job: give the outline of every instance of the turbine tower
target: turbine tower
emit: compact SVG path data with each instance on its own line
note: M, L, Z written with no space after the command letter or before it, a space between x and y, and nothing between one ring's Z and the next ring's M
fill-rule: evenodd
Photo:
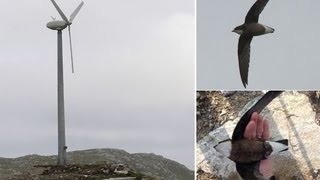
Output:
M58 59L57 67L58 92L58 165L65 165L66 163L66 149L67 149L65 137L65 124L64 103L64 95L63 72L63 65L62 34L62 30L66 28L68 25L69 34L70 48L71 56L72 72L74 73L73 61L73 57L71 37L71 25L73 20L83 6L84 2L81 2L80 4L74 11L71 15L69 19L69 21L67 18L59 7L54 0L51 0L51 1L55 7L62 18L64 20L56 20L54 19L48 23L47 22L47 27L50 29L55 30L57 31L58 41L58 47L57 45L58 51L58 55L57 59Z

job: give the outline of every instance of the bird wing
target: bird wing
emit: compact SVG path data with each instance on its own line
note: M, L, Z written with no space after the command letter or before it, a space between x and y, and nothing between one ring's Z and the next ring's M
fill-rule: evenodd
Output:
M231 150L232 148L232 144L230 139L226 139L228 140L224 140L220 142L216 145L214 146L215 150L226 157L230 157Z
M248 73L249 69L250 53L250 44L252 40L253 36L251 36L241 35L239 39L238 46L238 53L239 67L241 79L244 86L245 88L248 83Z
M269 91L260 99L248 110L246 112L240 119L235 128L232 137L232 141L233 141L245 138L243 136L245 129L247 125L250 121L251 116L253 112L255 112L259 113L275 98L280 95L283 91ZM285 140L284 142L280 142L279 140L279 143L285 144Z
M269 178L263 177L263 176L259 171L260 161L255 161L257 162L249 163L240 163L236 162L236 169L237 171L243 179L254 180L266 180Z
M261 13L268 2L268 0L257 0L254 4L250 9L247 14L245 19L245 23L257 23L259 18L260 13Z

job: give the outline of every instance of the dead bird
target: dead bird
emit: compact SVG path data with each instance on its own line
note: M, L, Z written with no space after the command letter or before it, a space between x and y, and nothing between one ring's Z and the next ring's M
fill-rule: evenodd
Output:
M286 139L273 142L260 139L252 139L252 140L244 138L244 133L247 126L250 121L251 117L254 112L260 113L271 101L282 93L282 91L269 91L242 116L236 126L233 132L232 138L221 142L214 147L217 151L226 156L230 159L236 163L236 167L237 171L243 179L257 180L266 179L259 171L260 161L267 158L271 155L277 153L288 150L288 140ZM274 177L270 178L273 179Z

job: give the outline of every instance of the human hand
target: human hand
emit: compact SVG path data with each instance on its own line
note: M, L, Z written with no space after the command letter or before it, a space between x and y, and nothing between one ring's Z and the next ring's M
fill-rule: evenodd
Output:
M268 121L256 112L254 112L251 117L250 121L246 127L244 134L244 137L248 139L253 139L251 140L257 139L266 140L270 138L269 126ZM265 177L271 177L272 175L272 164L271 159L267 158L269 159L261 160L260 163L259 170L261 174Z

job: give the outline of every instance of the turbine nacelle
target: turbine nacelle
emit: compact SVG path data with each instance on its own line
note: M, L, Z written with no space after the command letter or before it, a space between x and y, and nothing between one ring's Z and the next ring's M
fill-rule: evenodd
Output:
M47 28L51 29L52 30L61 30L65 29L68 25L71 25L71 23L68 23L63 20L54 20L47 23Z

